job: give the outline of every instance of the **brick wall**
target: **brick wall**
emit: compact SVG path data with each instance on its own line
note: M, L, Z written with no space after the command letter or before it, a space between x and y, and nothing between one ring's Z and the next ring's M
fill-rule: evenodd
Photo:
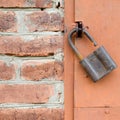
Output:
M63 57L63 12L64 8L62 0L1 0L0 3L0 120L63 120L64 116L64 112L63 108L64 104L64 91L63 74L64 72Z

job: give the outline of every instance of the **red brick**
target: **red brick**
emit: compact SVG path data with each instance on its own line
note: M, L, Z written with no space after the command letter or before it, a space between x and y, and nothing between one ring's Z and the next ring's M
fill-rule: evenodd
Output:
M11 64L7 65L7 63L3 62L5 61L0 60L0 80L8 80L16 78L15 77L15 65Z
M34 109L0 109L0 120L64 120L64 113L63 109L58 109L42 108L38 108Z
M27 41L23 40L21 37L9 36L0 36L0 54L14 55L17 56L47 56L55 54L59 49L63 49L63 37L59 36L52 36L37 38L33 40Z
M53 95L53 87L50 85L34 85L28 84L12 85L2 85L1 83L0 88L0 103L44 103L48 102L49 98Z
M0 32L16 32L17 30L16 24L16 20L15 13L13 12L1 12L0 10Z
M0 3L0 7L36 7L45 8L52 7L52 0L1 0Z
M40 80L45 78L49 78L49 79L51 78L59 80L62 80L63 78L63 63L54 61L46 61L46 62L34 60L32 61L23 62L25 63L22 65L21 74L22 77L27 80Z
M36 0L35 4L36 2L35 6L37 7L44 8L52 7L52 0Z
M0 3L0 7L18 7L19 6L20 7L24 5L25 0L8 0L10 1L6 0L1 0Z
M62 16L58 13L52 12L54 13L48 13L44 11L38 11L40 12L35 12L27 15L25 19L26 23L27 26L30 32L45 31L62 31L63 29L63 17L60 17Z

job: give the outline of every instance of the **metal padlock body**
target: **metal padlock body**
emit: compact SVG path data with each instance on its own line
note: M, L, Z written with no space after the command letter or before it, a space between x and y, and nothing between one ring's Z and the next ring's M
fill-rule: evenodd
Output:
M100 47L91 54L85 58L81 61L80 62L80 63L92 79L94 82L95 82L107 75L109 73L117 67L117 66L116 64L108 53L102 45L101 47Z

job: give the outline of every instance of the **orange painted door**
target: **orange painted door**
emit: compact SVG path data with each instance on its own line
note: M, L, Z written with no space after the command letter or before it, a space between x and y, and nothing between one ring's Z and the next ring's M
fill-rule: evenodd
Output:
M75 21L83 21L84 25L89 27L88 31L94 38L98 43L100 45L98 46L103 45L107 50L115 61L117 63L118 67L108 75L101 80L96 83L93 82L88 76L79 63L79 61L75 55L74 68L74 120L120 120L120 53L120 4L120 0L75 0ZM92 53L92 51L96 49L89 41L85 36L81 39L75 40L75 44L76 46L80 51L83 55L85 58L88 54Z

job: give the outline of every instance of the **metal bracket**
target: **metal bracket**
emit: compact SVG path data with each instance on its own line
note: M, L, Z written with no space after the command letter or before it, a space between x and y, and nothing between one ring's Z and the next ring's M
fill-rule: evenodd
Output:
M83 38L82 37L83 29L83 25L82 21L76 22L77 24L77 28L78 28L76 32L77 32L77 37Z

